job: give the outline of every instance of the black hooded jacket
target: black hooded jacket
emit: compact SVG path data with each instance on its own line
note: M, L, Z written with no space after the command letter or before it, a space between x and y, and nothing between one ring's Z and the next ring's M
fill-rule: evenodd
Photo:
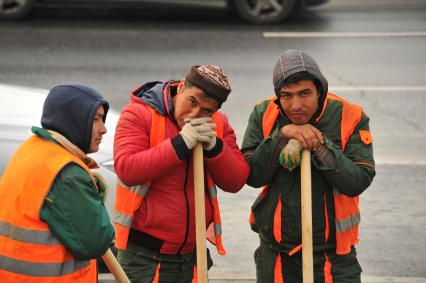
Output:
M51 89L46 99L43 107L43 111L41 119L41 124L43 128L55 131L63 135L71 142L78 147L85 153L89 153L92 135L92 131L93 123L96 112L100 105L103 105L105 113L103 117L104 123L109 108L109 104L98 92L91 88L80 84L66 84L59 85Z

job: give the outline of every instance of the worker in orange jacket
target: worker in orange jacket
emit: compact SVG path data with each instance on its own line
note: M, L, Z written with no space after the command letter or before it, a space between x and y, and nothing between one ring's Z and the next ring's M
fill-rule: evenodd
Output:
M0 282L5 283L28 282L59 283L76 282L86 283L97 282L96 258L104 254L111 244L114 237L114 231L103 202L106 186L101 177L92 173L90 169L98 167L96 162L86 155L97 151L106 129L104 124L109 106L108 102L94 89L80 84L57 85L51 89L45 101L41 120L42 128L36 127L31 128L33 133L18 149L12 158L0 179Z
M358 242L358 230L360 215L358 204L360 195L371 183L375 174L375 168L369 124L369 119L362 108L328 92L328 83L313 58L304 52L297 50L288 50L278 58L273 73L275 96L265 100L256 105L250 117L243 141L242 150L251 168L248 184L254 187L265 186L252 208L251 223L253 230L259 234L260 245L255 254L257 282L302 282L301 241L301 221L300 162L302 149L312 150L312 197L314 268L315 282L360 282L361 267L358 262L354 245Z

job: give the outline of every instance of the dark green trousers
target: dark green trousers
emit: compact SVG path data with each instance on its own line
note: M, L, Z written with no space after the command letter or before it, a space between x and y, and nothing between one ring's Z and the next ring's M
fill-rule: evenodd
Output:
M195 252L190 254L178 255L160 254L139 246L131 242L128 241L127 250L118 250L118 260L132 283L151 283L156 276L157 268L159 267L158 279L160 283L188 283L192 281L194 274L194 267L196 263L196 256ZM209 267L213 264L208 252L208 265Z
M314 283L327 283L326 278L331 278L333 283L360 283L362 270L357 260L355 247L353 247L350 253L346 255L337 255L334 250L329 250L322 252L316 252L313 259L314 267ZM256 274L258 283L274 283L274 271L277 260L278 253L270 248L262 242L255 252L254 256L256 265ZM296 254L290 256L285 253L280 253L281 259L281 271L284 283L298 283L303 282L302 269L302 253L300 249Z

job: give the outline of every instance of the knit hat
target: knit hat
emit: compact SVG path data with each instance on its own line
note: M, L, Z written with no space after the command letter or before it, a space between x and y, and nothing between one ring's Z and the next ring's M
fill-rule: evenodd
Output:
M304 72L311 74L315 78L320 82L321 87L320 92L321 96L325 96L328 91L328 83L327 81L321 72L317 64L313 58L307 54L301 51L297 50L288 50L281 55L278 59L274 67L273 74L273 78L274 90L277 95L285 83L288 78L297 73Z
M204 66L195 65L191 67L190 72L186 75L185 79L194 85L202 90L208 95L212 97L217 100L221 104L226 101L231 89L227 76L220 67L212 65L208 65Z

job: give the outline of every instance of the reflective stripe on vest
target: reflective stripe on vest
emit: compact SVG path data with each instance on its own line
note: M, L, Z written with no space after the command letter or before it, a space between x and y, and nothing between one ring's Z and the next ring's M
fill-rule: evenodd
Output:
M360 222L360 214L358 205L359 201L359 197L349 197L344 195L333 189L334 197L335 212L336 216L335 220L336 230L336 254L346 254L350 252L351 246L355 244L359 241L358 236L358 226ZM321 113L316 121L320 120L330 100L339 101L342 105L341 132L341 142L342 152L344 151L346 143L349 139L361 119L362 113L362 108L354 104L352 104L333 94L328 93ZM264 138L268 137L271 132L279 114L279 110L274 101L277 97L272 97L264 114L262 120L262 129ZM265 195L271 186L265 186L257 198L255 203L260 201ZM250 223L255 224L253 213L251 210ZM273 231L276 231L275 226Z
M39 218L41 208L57 174L69 163L77 163L91 175L89 168L79 159L58 145L35 136L32 136L22 144L8 165L0 181L0 207L4 208L0 210L0 277L2 282L31 282L36 281L49 282L95 282L97 277L96 260L75 260L70 251L64 247L49 229L48 225Z
M139 208L148 192L151 181L142 185L129 187L118 180L116 188L116 199L114 205L113 217L115 225L116 240L115 244L117 248L124 250L127 248L127 244L128 238L133 221L135 212ZM219 205L217 199L217 190L214 182L210 175L207 174L208 195L213 209L213 223L210 224L207 230L207 236L208 240L215 244L219 254L224 255L226 252L223 246L221 236L222 232L221 225ZM151 148L165 140L166 117L160 114L150 107L147 107L150 109L152 118L151 122L150 143ZM212 115L212 122L217 125L215 130L218 137L222 138L224 129L223 121L218 113Z

